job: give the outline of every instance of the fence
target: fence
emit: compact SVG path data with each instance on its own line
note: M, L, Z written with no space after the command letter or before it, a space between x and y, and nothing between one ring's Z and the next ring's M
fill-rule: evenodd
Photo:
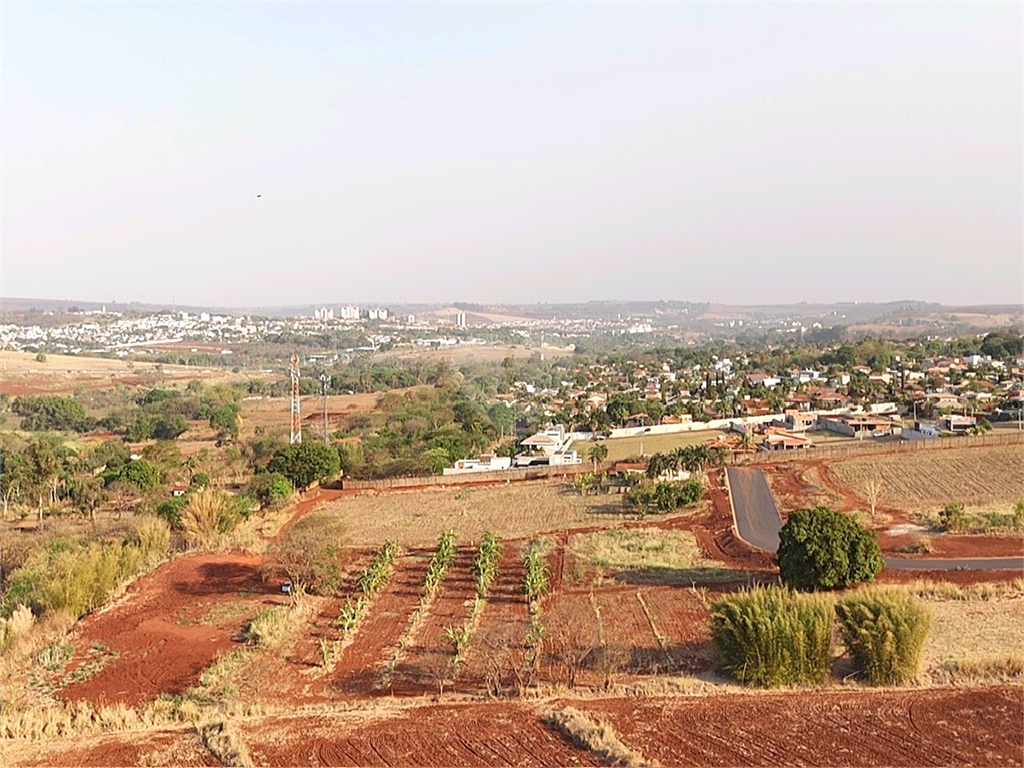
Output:
M538 466L489 471L469 472L446 476L442 475L388 478L373 480L358 480L341 478L342 489L373 489L380 490L428 486L443 486L530 480L569 476L593 471L593 462L585 462L580 464L552 466ZM602 471L611 469L613 462L607 461L598 465L598 469Z
M736 463L767 463L791 461L805 459L834 458L861 455L906 453L918 451L939 450L973 447L1015 445L1024 446L1024 432L1014 431L1006 433L992 433L984 435L879 442L875 440L853 443L824 444L805 449L766 451L762 451L742 457L736 456Z

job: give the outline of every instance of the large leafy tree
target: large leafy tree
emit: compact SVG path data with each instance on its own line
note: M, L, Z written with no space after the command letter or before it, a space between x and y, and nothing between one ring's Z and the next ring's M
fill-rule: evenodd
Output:
M789 587L799 589L833 589L871 580L881 571L884 563L876 535L861 526L853 516L824 507L794 511L780 531L780 544L777 557L782 581Z
M315 442L305 442L303 443L290 445L275 454L267 465L268 472L278 472L288 478L296 488L301 489L317 481L322 481L336 476L340 469L340 459L336 450L330 446Z

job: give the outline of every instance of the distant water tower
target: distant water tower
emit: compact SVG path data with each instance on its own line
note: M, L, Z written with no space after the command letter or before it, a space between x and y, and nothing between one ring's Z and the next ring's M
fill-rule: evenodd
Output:
M459 311L456 315L456 327L466 327L466 317L465 312Z

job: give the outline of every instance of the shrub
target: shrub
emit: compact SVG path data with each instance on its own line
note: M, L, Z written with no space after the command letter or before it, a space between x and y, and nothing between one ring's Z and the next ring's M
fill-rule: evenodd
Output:
M291 581L297 593L309 592L321 595L333 594L342 584L342 565L348 554L348 542L345 537L344 524L337 517L325 514L312 514L300 519L275 542L271 549L271 556L263 573L277 569L283 570Z
M189 499L188 495L181 495L163 501L157 505L156 514L161 518L165 520L176 530L183 530L182 512Z
M273 647L280 643L288 633L289 613L287 609L283 607L265 609L251 619L243 630L243 639L263 648Z
M828 676L831 664L830 645L832 625L832 610L829 599L820 595L801 595L779 588L757 588L748 592L727 596L711 605L712 635L721 657L720 668L741 683L764 687L806 682L821 682Z
M789 587L799 589L840 588L851 584L873 580L884 564L876 536L861 526L852 516L823 507L793 512L780 531L780 543L777 559L782 580Z
M214 489L207 489L202 491L190 493L181 514L183 528L190 546L213 547L220 543L225 535L231 532L242 519L237 504L228 493Z
M253 476L246 489L247 493L254 498L263 506L272 507L287 499L291 494L293 490L290 480L283 474L276 472L267 472Z
M965 508L962 503L949 503L939 513L940 526L943 530L951 532L958 532L962 530L966 521Z
M839 620L841 636L859 671L863 672L873 685L898 685L908 682L916 676L921 652L930 626L931 618L926 608L916 599L904 591L890 588L867 590L848 596L836 604L835 610Z
M160 472L157 466L144 459L137 459L124 466L118 475L118 479L131 484L141 491L149 490L160 484Z

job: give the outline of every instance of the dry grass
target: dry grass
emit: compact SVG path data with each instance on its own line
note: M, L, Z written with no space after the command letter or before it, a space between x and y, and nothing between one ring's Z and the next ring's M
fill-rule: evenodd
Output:
M621 766L625 768L639 768L650 764L641 755L624 744L609 724L595 721L582 712L572 707L567 707L562 709L547 712L542 715L543 721L563 734L579 747L589 750L604 760L611 766Z
M655 453L671 451L678 447L699 444L724 433L718 430L686 432L670 434L648 435L641 437L628 437L608 439L600 442L609 449L608 460L618 461L643 454L649 456ZM592 441L575 441L571 447L586 461L590 450L596 443Z
M622 508L620 496L606 494L579 496L560 483L532 482L501 486L432 488L414 491L376 495L364 494L319 505L314 510L342 516L355 546L377 546L385 539L395 539L405 546L433 546L441 532L452 528L460 541L479 541L484 531L491 530L503 538L525 538L541 532L576 527L610 525L619 521Z
M226 722L212 722L197 726L197 730L201 743L225 766L237 766L241 768L250 768L254 765L247 745L229 728Z
M979 662L967 661L947 661L928 671L932 683L939 685L953 685L960 684L969 685L988 684L1017 681L1024 677L1024 658L1020 655L1012 655L1001 658L991 659Z
M863 499L866 480L875 475L879 476L884 486L878 504L918 513L933 513L949 503L963 503L968 510L1011 512L1013 505L1021 498L1024 485L1024 453L1019 445L998 446L919 451L908 453L852 457L831 463L830 470L832 476Z
M923 651L922 667L926 669L940 668L951 662L959 664L977 664L1008 657L1020 658L1024 647L1024 601L1019 596L984 600L929 600L927 604L932 614L932 626Z
M976 584L959 585L951 582L919 580L897 587L906 590L924 600L985 601L999 599L1024 597L1024 579L1017 579L1011 582L984 582Z
M606 531L574 535L569 539L569 550L577 557L593 565L619 569L691 569L708 565L693 534L684 531L649 529L631 529L617 528Z

